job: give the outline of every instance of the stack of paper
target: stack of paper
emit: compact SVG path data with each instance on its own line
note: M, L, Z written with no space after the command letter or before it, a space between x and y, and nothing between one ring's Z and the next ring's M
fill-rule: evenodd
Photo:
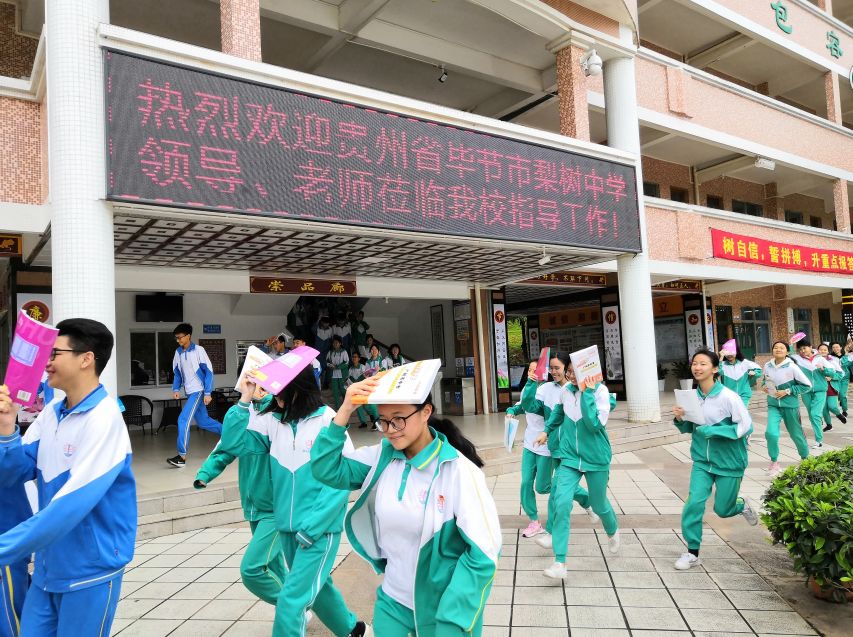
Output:
M259 385L272 394L278 394L305 368L309 366L319 353L316 349L306 346L301 346L289 352L283 356L270 362L255 370L253 374Z
M406 404L419 405L423 403L431 391L437 374L441 366L441 359L430 359L406 364L377 374L373 377L379 379L378 386L367 396L355 396L352 401L356 404Z
M250 346L247 351L246 357L235 387L236 391L242 391L241 385L247 373L256 370L269 363L273 360L272 358L256 346ZM254 399L258 400L263 396L256 388Z
M574 371L578 388L582 391L588 387L594 387L598 384L603 382L604 377L597 346L593 345L586 348L570 354L570 358Z

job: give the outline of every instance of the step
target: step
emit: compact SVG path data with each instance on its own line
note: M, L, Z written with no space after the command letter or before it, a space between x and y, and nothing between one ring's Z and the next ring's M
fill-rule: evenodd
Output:
M243 511L239 500L198 506L180 510L140 516L138 520L137 540L149 539L156 537L244 521Z

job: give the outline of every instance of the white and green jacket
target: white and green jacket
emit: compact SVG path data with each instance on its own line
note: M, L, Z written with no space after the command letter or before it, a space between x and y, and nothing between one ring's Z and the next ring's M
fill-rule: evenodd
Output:
M423 507L420 535L420 545L412 548L417 551L415 571L412 575L413 601L417 637L479 636L482 630L483 613L496 573L502 538L496 507L481 470L449 444L443 435L432 430L434 441L411 460L384 439L379 444L348 452L346 446L347 436L344 428L334 425L322 430L311 451L313 472L317 479L330 487L347 490L361 489L359 496L344 520L347 537L357 553L372 565L377 573L384 573L387 565L380 544L382 521L376 514L378 492L390 493L402 498L406 488L406 480L412 471L430 471L429 487L418 495ZM393 476L402 476L400 483L380 486L383 480L395 480Z
M701 425L686 420L682 421L674 420L675 426L683 433L692 433L691 455L694 465L714 475L733 477L742 477L748 463L747 448L747 437L753 430L751 418L741 398L731 390L716 382L707 396L698 388L696 389L706 424Z
M606 427L611 407L611 396L605 384L599 384L594 388L588 388L581 392L573 384L567 384L560 393L561 405L555 406L545 424L545 431L550 439L555 435L559 440L559 455L561 464L571 467L583 472L604 471L609 470L612 457L612 451Z
M788 391L789 395L779 399L769 393L767 397L768 406L783 408L799 408L798 396L811 390L811 382L796 363L787 357L778 367L773 360L767 362L764 367L764 382L772 382L778 390Z
M742 399L744 404L748 404L753 392L753 388L762 373L761 366L750 360L745 359L743 360L737 360L733 363L729 363L728 360L722 360L719 368L720 380L724 386L736 392ZM749 376L749 371L754 371L754 376Z
M543 430L554 409L561 401L561 396L568 385L562 386L553 381L539 383L529 377L521 395L521 407L528 415L532 414L543 419ZM549 433L547 447L552 457L560 458L560 432L558 428L553 435Z
M543 456L550 456L551 454L547 444L543 445L537 445L535 441L545 429L545 420L543 416L538 413L532 412L526 413L520 400L517 404L507 409L507 414L515 416L525 413L525 419L526 423L524 435L523 447L535 454ZM535 398L541 401L543 396L541 389L545 384L540 384L535 394Z
M829 369L823 370L830 364L822 356L815 354L811 359L807 359L799 355L795 354L790 356L800 368L811 383L812 389L812 393L826 392L828 386L826 376L832 374Z
M824 358L827 361L828 365L824 370L824 377L829 385L831 385L836 394L841 394L841 384L845 377L846 373L840 360L834 356L830 355Z
M322 432L328 428L336 412L325 405L306 418L295 422L281 422L279 413L253 414L246 403L240 402L229 409L224 420L221 441L222 448L237 457L250 453L268 453L272 484L274 516L277 530L281 532L294 533L301 545L309 546L324 534L342 532L348 493L328 486L315 479L311 469L311 449ZM355 449L345 432L341 443L348 452Z

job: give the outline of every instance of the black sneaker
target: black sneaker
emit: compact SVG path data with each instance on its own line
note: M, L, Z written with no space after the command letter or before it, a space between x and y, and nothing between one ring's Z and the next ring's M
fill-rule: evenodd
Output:
M367 428L368 424L363 422L359 424L359 429L363 429Z
M352 631L349 635L349 637L369 637L372 633L369 625L362 621L357 621L356 625Z
M180 468L183 468L186 464L185 458L184 458L179 455L174 456L176 457L168 458L167 461L170 465Z
M847 423L847 419L845 414L842 413L842 414L835 416L843 423L841 424L845 424Z
M823 427L823 432L827 432L833 429L832 425L828 423Z
M842 415L846 418L848 416L848 412L846 410L842 412Z

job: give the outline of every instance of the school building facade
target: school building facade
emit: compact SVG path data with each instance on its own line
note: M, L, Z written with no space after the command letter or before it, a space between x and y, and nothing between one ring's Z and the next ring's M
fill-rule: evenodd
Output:
M302 297L350 297L392 339L409 340L412 357L443 357L445 378L470 378L477 410L488 413L509 404L506 317L525 316L529 346L600 344L609 384L625 393L631 420L661 419L656 364L683 361L694 347L736 337L756 358L769 353L768 343L803 329L815 340L843 340L853 327L843 321L843 298L853 286L850 183L853 179L853 0L742 2L735 0L318 0L63 0L1 0L0 10L0 213L5 347L20 308L53 322L75 315L100 319L117 333L116 355L104 377L110 391L164 397L171 391L156 369L168 356L171 314L141 315L139 296L183 296L181 316L222 344L218 384L234 383L239 348L275 332ZM133 381L131 364L151 355L151 384Z

